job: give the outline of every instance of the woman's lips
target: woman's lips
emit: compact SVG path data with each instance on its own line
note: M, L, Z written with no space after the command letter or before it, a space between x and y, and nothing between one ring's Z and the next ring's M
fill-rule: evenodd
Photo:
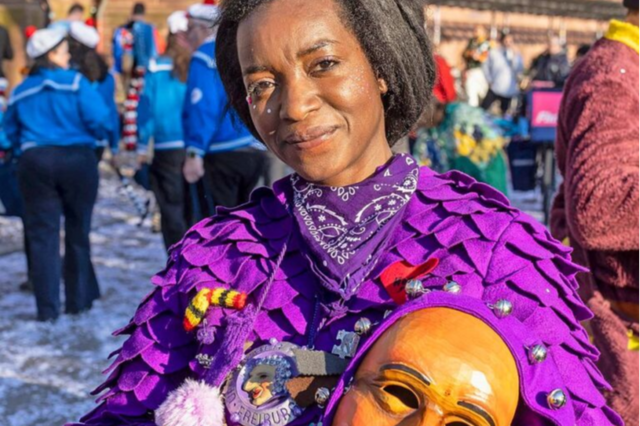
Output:
M262 388L258 388L260 387L256 388L252 391L252 397L254 400L260 397L263 392Z
M285 143L294 147L297 149L302 150L310 149L318 146L322 144L333 136L338 129L338 126L318 126L315 127L292 133L284 139Z

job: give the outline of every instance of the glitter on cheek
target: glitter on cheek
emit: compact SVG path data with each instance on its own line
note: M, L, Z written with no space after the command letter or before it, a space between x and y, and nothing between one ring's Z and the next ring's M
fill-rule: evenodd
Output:
M267 109L267 114L271 114L272 112L272 110L271 109Z
M368 71L363 67L359 67L354 70L351 78L354 83L353 87L354 87L358 94L365 96L369 99L373 98L375 96L373 91L369 88L368 80L366 75Z

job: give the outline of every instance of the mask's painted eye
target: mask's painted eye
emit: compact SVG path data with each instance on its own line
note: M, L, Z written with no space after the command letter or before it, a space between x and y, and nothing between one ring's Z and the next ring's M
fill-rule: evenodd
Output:
M450 423L446 423L448 424L445 426L474 426L470 423L469 423L461 421L456 420Z
M397 385L387 385L382 388L383 391L392 397L405 407L414 410L418 409L420 407L420 403L419 399L413 391L405 387Z

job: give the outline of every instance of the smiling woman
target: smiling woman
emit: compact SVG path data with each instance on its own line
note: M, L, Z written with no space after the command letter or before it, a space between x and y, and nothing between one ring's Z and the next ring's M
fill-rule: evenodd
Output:
M302 177L320 184L335 186L343 186L364 180L391 157L390 147L410 130L429 101L435 77L435 70L430 45L423 28L423 11L420 2L407 1L335 2L330 0L316 1L293 0L269 2L228 2L224 14L217 47L221 77L229 94L230 103L255 135Z
M130 334L109 371L100 405L81 420L87 425L186 426L303 426L322 423L327 426L463 425L490 426L565 426L620 425L620 419L605 403L599 390L607 387L594 363L598 356L580 323L591 315L577 296L575 274L581 270L571 262L567 249L552 238L542 226L510 206L501 193L458 172L439 175L403 155L393 156L389 147L412 127L428 102L435 76L421 0L224 0L216 43L217 67L235 111L257 138L296 172L268 188L255 191L249 203L232 209L219 209L216 215L197 224L171 251L167 268L153 279L155 287L120 334Z

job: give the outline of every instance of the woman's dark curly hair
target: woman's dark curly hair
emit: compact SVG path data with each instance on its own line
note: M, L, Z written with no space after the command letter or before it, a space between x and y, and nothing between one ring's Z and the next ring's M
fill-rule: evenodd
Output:
M386 81L389 91L383 98L387 139L391 146L413 127L430 101L436 74L430 41L424 27L424 1L418 0L334 0L342 10L342 19L359 41L376 75ZM246 99L246 94L237 52L237 32L240 23L259 7L275 0L224 0L221 7L220 25L217 38L216 55L219 72L229 98L229 103L256 138L261 139L252 122Z
M101 55L95 50L81 43L69 35L68 40L72 66L78 70L82 74L91 82L101 82L107 77L109 70L107 63Z

